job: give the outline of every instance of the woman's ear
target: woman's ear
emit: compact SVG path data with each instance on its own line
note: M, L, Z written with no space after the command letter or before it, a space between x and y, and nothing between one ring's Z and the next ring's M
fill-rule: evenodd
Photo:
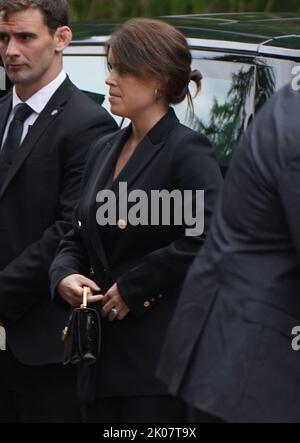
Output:
M157 83L157 86L155 90L155 96L157 101L160 100L165 100L166 95L167 87L168 80L164 80L166 81L161 81Z
M55 38L56 48L56 52L62 52L70 43L72 39L72 33L71 29L67 26L64 26L57 28L54 38Z

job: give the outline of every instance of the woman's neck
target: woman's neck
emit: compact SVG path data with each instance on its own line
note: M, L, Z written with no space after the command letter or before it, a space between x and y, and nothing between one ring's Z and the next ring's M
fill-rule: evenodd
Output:
M168 111L168 107L169 106L165 105L160 106L145 112L131 119L132 125L132 131L131 140L138 144L145 136L157 123Z

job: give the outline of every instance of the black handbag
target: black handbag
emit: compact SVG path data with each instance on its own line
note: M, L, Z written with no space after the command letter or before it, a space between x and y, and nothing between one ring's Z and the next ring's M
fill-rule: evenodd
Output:
M100 351L101 341L101 326L99 312L95 309L91 308L87 308L87 293L88 287L83 287L83 302L80 308L75 308L73 309L69 318L68 325L63 329L62 339L64 343L64 355L63 364L65 365L70 363L73 364L83 363L89 365L94 364Z

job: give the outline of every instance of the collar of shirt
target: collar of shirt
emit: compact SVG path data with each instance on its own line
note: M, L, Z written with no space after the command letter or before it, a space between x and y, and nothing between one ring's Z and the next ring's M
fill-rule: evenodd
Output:
M22 132L21 143L22 143L30 128L34 124L37 119L39 115L43 110L52 96L63 82L66 78L66 74L63 69L58 76L54 80L44 87L38 91L25 102L32 108L34 112L28 117L24 123L23 134ZM12 101L12 109L8 119L2 140L1 149L3 145L7 136L9 125L13 118L13 110L16 105L22 102L17 95L14 86L13 90Z
M25 102L32 108L34 112L36 117L40 114L45 107L52 96L66 78L66 74L63 69L58 76L52 81L47 85L38 91ZM18 104L22 102L17 95L14 86L13 90L12 105L12 110Z

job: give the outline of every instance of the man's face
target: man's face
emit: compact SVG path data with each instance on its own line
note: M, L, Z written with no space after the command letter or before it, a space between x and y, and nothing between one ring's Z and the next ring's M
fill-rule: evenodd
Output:
M16 88L22 90L22 88L38 90L50 82L60 71L60 60L59 55L56 50L56 33L51 35L47 26L45 25L42 14L39 9L34 8L30 8L23 11L10 13L7 15L0 14L0 55L9 78L16 86Z

